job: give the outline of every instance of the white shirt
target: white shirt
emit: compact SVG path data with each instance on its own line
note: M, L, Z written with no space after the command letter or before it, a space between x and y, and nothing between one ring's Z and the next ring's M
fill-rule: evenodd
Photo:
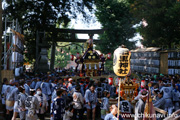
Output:
M45 113L46 109L46 108L48 105L47 99L45 94L42 93L42 96L40 96L37 94L33 95L36 97L37 97L37 98L39 102L39 105L41 102L42 106L40 108L39 106L39 110L36 110L36 112L41 114ZM42 99L42 100L41 101L41 99Z
M82 109L83 105L82 107L84 101L83 97L81 93L76 91L75 93L74 91L73 97L73 101L74 103L73 108L76 109Z

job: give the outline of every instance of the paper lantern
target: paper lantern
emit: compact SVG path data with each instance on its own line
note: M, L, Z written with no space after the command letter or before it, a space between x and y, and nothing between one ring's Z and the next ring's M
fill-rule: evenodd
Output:
M70 55L71 62L72 61L74 60L74 55Z
M110 59L111 57L111 53L108 53L107 55L107 59Z
M145 80L142 80L141 83L141 88L145 88L146 87L146 83Z
M114 73L118 76L125 77L123 76L127 76L128 72L129 74L130 68L130 56L131 54L127 48L124 48L120 47L118 48L114 51L113 66Z
M112 85L113 83L113 78L111 77L107 79L109 80L108 81L109 85Z
M78 60L80 57L80 56L79 52L77 52L76 57Z

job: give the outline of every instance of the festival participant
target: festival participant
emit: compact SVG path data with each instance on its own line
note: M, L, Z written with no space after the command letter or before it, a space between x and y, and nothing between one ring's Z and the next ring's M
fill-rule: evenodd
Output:
M68 79L68 83L67 87L68 91L71 91L72 87L73 80L74 79L70 78Z
M71 118L73 117L73 110L70 111L71 108L70 106L67 106L65 107L65 113L63 117L63 120L72 120ZM81 118L80 120L82 120ZM74 120L74 119L73 119Z
M109 110L109 102L110 92L106 90L104 92L104 96L101 100L101 119L104 120L105 117Z
M135 120L142 120L143 118L144 111L146 99L147 98L147 94L148 94L146 90L142 90L141 92L141 96L139 97L138 101L135 106Z
M66 104L68 96L67 88L65 87L64 87L59 88L63 91L62 96L63 100L64 98L65 104L66 105L68 104Z
M179 103L180 101L180 94L179 89L177 84L176 84L174 89L173 92L173 101L175 109L175 111L179 109L180 107Z
M67 88L68 82L68 78L66 78L68 77L64 78L63 86L66 86Z
M57 96L53 101L53 103L51 107L51 119L54 120L63 120L63 118L65 111L65 102L63 98L62 99L62 95L63 91L62 90L58 90L57 92Z
M108 90L109 92L110 85L108 84L108 80L106 79L104 80L103 80L102 84L103 90Z
M52 95L51 90L51 86L49 82L48 83L48 79L44 78L43 81L40 86L41 89L43 94L45 94L49 105L51 104L51 98L50 100L51 97L51 93ZM48 113L50 110L50 105L48 108Z
M26 84L24 84L25 91L28 96L30 93L30 91L31 87L30 89L31 81L29 78L26 82Z
M161 91L163 91L164 95L162 96L164 97L166 102L165 105L165 111L168 111L169 116L171 113L172 115L173 109L172 96L173 87L172 84L173 81L171 81L171 85L170 87L168 83L165 83L165 86L161 88L160 92Z
M25 107L27 111L26 112L26 120L37 120L38 118L36 111L38 111L40 106L39 107L39 102L37 98L36 96L35 98L35 89L30 89L30 94L26 99L25 103Z
M39 107L40 105L39 110L36 110L36 112L38 116L39 119L41 120L45 120L45 112L46 112L48 108L48 104L47 99L45 94L43 94L41 88L39 88L36 90L36 94L33 96L37 97L37 98L39 102Z
M37 82L37 78L32 78L32 81L30 87L31 89L35 89L36 83Z
M35 90L37 90L37 88L39 88L42 82L40 78L38 76L37 81L37 82L35 86Z
M110 96L111 98L115 98L116 96L116 88L113 83L113 82L109 80L110 81L108 81L110 86L109 90L110 92Z
M87 120L91 119L90 118L90 114L92 110L92 119L95 120L95 116L97 101L97 94L95 90L95 86L94 85L90 85L90 87L87 91L86 89L85 96L85 97L87 112Z
M7 85L7 89L6 89L5 93L4 97L5 95L6 108L6 112L7 110L6 115L6 120L10 120L12 116L10 118L11 113L10 115L10 112L13 108L14 104L13 103L8 100L10 96L11 91L15 88L14 84L14 80L10 80L9 85ZM11 103L12 105L9 104Z
M159 89L157 88L153 90L152 93L153 93L152 98L152 102L154 103L158 98Z
M5 100L5 96L7 89L8 85L8 81L7 78L4 78L3 80L3 84L1 93L2 103L3 113L4 119L6 116L6 109Z
M62 78L58 78L58 82L56 86L60 87L58 88L64 87L63 84L63 79Z
M97 97L100 98L103 96L103 87L102 89L101 84L98 80L97 85L96 89L95 89L97 93Z
M164 110L165 108L165 102L166 102L164 97L163 96L163 91L159 92L161 91L158 92L158 97L156 101L154 103L154 107L156 107ZM163 119L163 115L162 117L157 117L157 120L162 120ZM161 113L156 113L159 114ZM156 115L159 116L161 115Z
M7 96L6 105L8 109L9 117L8 115L8 120L11 120L13 116L13 110L14 110L15 102L16 100L17 102L17 95L19 94L18 85L18 81L17 80L13 80L13 84L14 86L10 88L9 95ZM19 111L14 111L14 112L15 115L14 116L18 116L17 115L17 112ZM17 110L16 108L15 110Z
M25 89L23 86L21 86L18 88L19 92L17 99L17 107L19 114L21 120L25 120L26 116L25 101L28 95L26 94ZM13 120L15 120L16 119L14 115Z
M90 85L89 87L90 78L88 77L86 77L85 80L85 92L88 88L89 90Z
M83 97L84 97L85 91L84 90L85 84L84 86L84 82L81 78L80 85L80 90Z
M79 119L82 120L83 116L83 109L84 99L80 91L80 86L79 85L75 87L76 90L73 94L73 107L74 109L73 120L76 120L77 114L78 112L79 114Z
M145 80L141 80L141 86L139 87L139 91L138 95L133 99L136 101L138 101L142 95L141 93L143 93L141 92L145 90L146 92L146 84L147 84Z
M51 96L51 104L56 97L57 97L57 93L56 92L59 88L60 87L56 86Z
M151 87L151 95L154 96L154 91L159 90L159 88L158 83L157 83L152 86L154 87Z
M110 108L110 113L105 116L104 120L117 120L116 113L117 115L118 109L116 105L112 105Z

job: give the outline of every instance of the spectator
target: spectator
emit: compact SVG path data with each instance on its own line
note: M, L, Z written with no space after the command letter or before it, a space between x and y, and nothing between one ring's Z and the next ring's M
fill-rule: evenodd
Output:
M141 95L139 99L138 100L138 101L135 106L135 120L142 120L143 118L144 111L146 99L147 97L147 91L146 90L142 90L141 93Z
M101 101L101 119L104 120L104 119L106 115L109 111L109 102L110 92L106 90L104 92L104 96Z
M27 111L26 114L26 120L37 120L38 118L37 114L36 113L37 110L39 110L39 102L37 98L38 97L33 96L35 95L35 89L30 89L30 95L26 98L25 105Z
M80 86L78 86L80 85L76 86L76 90L73 95L73 107L74 109L73 120L76 120L77 114L78 112L79 114L79 119L82 120L83 118L83 109L84 99L80 91Z
M117 114L118 109L116 105L112 105L110 108L110 113L106 115L104 120L117 120L116 114Z
M95 86L93 85L91 85L89 89L87 89L85 93L85 97L87 112L87 120L91 119L90 118L90 114L92 111L92 119L95 120L95 115L97 103L97 94L95 90Z
M22 86L21 86L18 88L20 93L18 94L17 101L17 107L19 114L21 120L25 120L26 116L25 102L26 98L27 98L27 94L25 92L25 88ZM16 119L14 118L13 118L14 120Z
M39 88L35 91L37 91L35 95L35 98L36 96L39 102L39 110L36 110L36 112L38 116L39 119L41 120L45 120L45 113L48 109L48 104L47 99L45 94L43 94L41 88Z
M63 90L57 90L57 96L53 101L51 108L51 118L54 120L63 120L63 117L65 113L65 102L63 98L62 97Z

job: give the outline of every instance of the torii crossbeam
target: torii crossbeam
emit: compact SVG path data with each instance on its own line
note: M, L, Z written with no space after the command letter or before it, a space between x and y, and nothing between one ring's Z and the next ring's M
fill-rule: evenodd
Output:
M54 43L59 42L85 42L88 40L86 39L80 39L76 38L76 35L79 34L88 34L91 39L93 38L94 34L103 34L105 30L103 29L94 29L90 30L76 29L64 29L54 28L53 31L55 31L57 34L55 41L54 39L53 41L51 55L51 63L50 67L51 71L54 67L55 55L55 50L56 44ZM49 62L44 62L48 60L47 57L47 42L45 45L43 42L41 43L40 44L38 38L39 34L38 36L39 33L37 33L36 46L36 63L35 67L37 72L37 69L40 73L41 71L43 72L47 72L49 69L47 69L48 67L47 63L46 65L44 64ZM68 34L68 37L64 37L58 36L58 33L63 33ZM93 41L96 43L101 41L98 39L93 39ZM39 49L41 49L41 51L39 54ZM44 45L44 47L43 48L43 43ZM42 66L47 66L45 67ZM41 59L38 59L39 58Z

